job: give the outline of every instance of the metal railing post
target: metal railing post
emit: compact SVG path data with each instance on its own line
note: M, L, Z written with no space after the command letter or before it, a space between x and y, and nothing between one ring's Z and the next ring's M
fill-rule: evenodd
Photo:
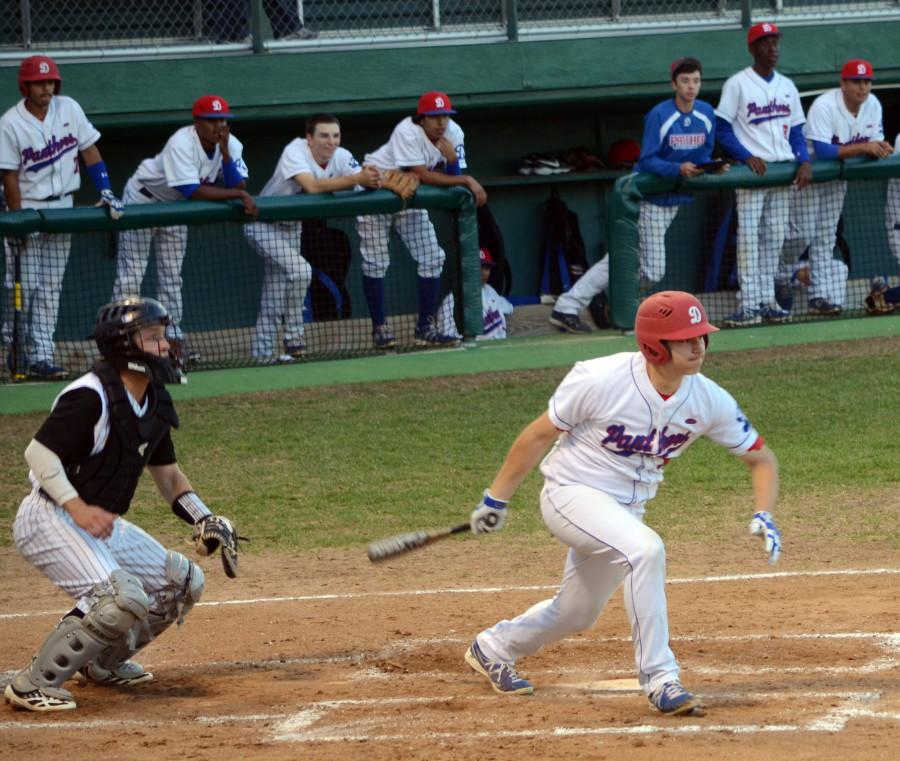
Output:
M252 0L250 25L252 38L252 49L254 53L262 53L264 49L263 44L261 28L262 14L262 0Z
M21 18L22 25L23 45L26 48L30 48L32 40L32 32L30 8L30 0L20 0Z
M751 0L741 0L741 24L743 28L748 28L751 24L752 11L751 6Z
M517 0L503 0L506 16L506 21L507 37L509 41L518 41L518 29L517 6Z

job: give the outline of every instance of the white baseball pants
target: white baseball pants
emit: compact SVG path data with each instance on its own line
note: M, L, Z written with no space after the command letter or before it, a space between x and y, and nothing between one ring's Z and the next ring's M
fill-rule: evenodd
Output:
M900 264L900 179L890 179L888 183L885 212L885 222L888 241L890 249L899 266Z
M184 340L181 325L183 314L182 291L182 266L186 252L188 229L186 225L169 226L122 231L118 238L117 273L112 296L113 300L139 295L151 252L155 252L158 286L157 291L158 299L171 314L171 324L167 330L168 339ZM122 201L127 205L156 203L140 192L140 185L132 179L126 184Z
M24 332L19 336L24 339L26 357L29 365L44 361L53 363L55 346L54 335L57 321L62 284L71 247L72 235L67 233L40 233L21 244L4 240L5 272L4 285L7 291L3 330L3 341L8 348L12 342L14 305L15 252L19 252L23 306L25 319ZM72 195L53 201L42 201L23 199L23 208L71 208L73 204Z
M569 290L559 296L553 310L569 315L578 315L590 302L595 295L607 289L609 285L609 256L608 255L590 267Z
M558 486L547 480L541 494L541 509L544 522L554 536L569 547L561 585L555 597L538 603L513 620L504 620L477 635L478 644L489 658L509 663L536 652L544 645L589 628L594 624L611 596L623 581L625 608L631 624L635 663L641 687L647 695L667 682L678 679L679 669L670 648L665 590L666 562L663 542L657 534L643 523L643 506L626 507L604 492L582 485Z
M120 568L136 576L151 599L165 588L167 581L165 574L167 551L160 543L140 528L121 517L116 519L112 535L106 539L99 539L77 526L69 513L34 489L21 503L13 525L13 536L17 548L24 558L44 574L59 588L78 601L77 607L86 613L89 609L92 588L107 581L112 572Z
M833 266L837 227L847 189L847 181L835 181L808 186L793 191L790 219L801 239L808 243L812 282L809 298L823 298L839 306L843 304L844 297L837 294L846 294L846 264L842 268ZM843 282L833 283L834 276L839 276L843 272Z
M301 254L302 222L266 223L256 222L245 225L245 235L251 246L264 260L264 274L259 313L251 346L251 355L256 358L265 358L273 355L278 325L282 318L284 322L284 342L290 345L303 344L304 338L303 305L312 277L312 267Z
M666 269L666 258L665 237L668 229L678 212L679 206L661 206L645 201L641 201L638 224L640 237L641 275L648 281L656 283L663 279Z
M737 243L737 264L740 289L738 301L742 308L755 310L763 306L775 304L774 282L784 241L787 233L790 208L791 186L764 188L739 188L735 190L738 220Z
M358 216L357 221L357 229L360 239L360 251L362 262L362 272L366 277L384 278L390 263L389 240L391 226L396 230L417 265L417 275L422 278L438 278L441 274L446 256L439 245L434 228L425 209L410 209L393 214Z

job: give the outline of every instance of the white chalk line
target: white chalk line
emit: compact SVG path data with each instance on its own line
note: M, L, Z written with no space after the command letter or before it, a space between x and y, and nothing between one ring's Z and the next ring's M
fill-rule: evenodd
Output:
M900 668L900 632L853 632L723 635L709 634L671 636L670 641L674 643L684 642L717 643L767 641L870 640L887 651L887 655L865 664L856 664L852 666L773 666L745 665L713 666L691 665L690 657L681 659L688 671L705 675L725 675L762 673L779 674L828 674L873 673ZM340 664L364 665L368 661L377 661L404 656L416 650L439 647L459 646L461 650L471 642L471 637L429 637L397 640L378 650L353 652L336 655L228 661L177 661L177 668L234 669L242 667L280 669L295 666L322 666ZM417 679L455 677L457 672L435 671L417 671L407 674L371 666L364 671L351 674L350 681L359 681L409 677ZM587 663L576 667L558 666L548 669L527 669L529 674L564 674L592 672L613 676L629 676L633 674L633 667L610 668L607 662L593 667ZM590 639L570 637L559 642L578 645L601 643L630 643L630 638L621 636L597 636ZM0 672L0 686L10 681L18 670ZM149 660L144 662L149 668L162 666Z
M492 594L528 591L549 591L558 589L558 584L499 587L444 588L319 594L288 596L279 596L217 601L200 601L195 607L212 607L297 602L315 602L386 597L428 596L462 594ZM876 569L837 569L814 571L793 571L666 579L668 585L752 581L791 578L834 576L856 576L900 574L900 568L880 568ZM0 613L0 620L55 615L66 613L66 609L11 613Z

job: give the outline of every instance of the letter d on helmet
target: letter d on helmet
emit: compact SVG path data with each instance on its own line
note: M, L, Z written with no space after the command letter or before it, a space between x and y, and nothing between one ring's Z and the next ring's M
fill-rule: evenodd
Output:
M663 364L671 359L671 354L664 341L686 340L703 336L708 344L708 334L719 330L709 323L703 304L692 294L679 291L663 291L652 295L642 302L637 312L635 328L636 339L641 352L650 363Z

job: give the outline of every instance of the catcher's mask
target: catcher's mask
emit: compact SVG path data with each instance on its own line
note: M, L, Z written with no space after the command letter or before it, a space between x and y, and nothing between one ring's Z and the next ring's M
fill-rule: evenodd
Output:
M709 323L705 310L701 302L691 294L679 291L662 291L652 295L642 302L636 316L635 332L638 345L641 352L648 361L654 364L663 364L671 360L671 353L665 342L669 340L685 340L702 336L708 346L708 335L719 330Z
M168 312L162 304L154 299L145 297L128 297L110 303L101 308L97 315L93 336L102 355L110 364L118 369L128 369L146 374L155 384L182 383L183 374L179 360L170 348L167 356L159 356L146 351L140 345L138 334L143 327L157 324L168 326L171 320Z

